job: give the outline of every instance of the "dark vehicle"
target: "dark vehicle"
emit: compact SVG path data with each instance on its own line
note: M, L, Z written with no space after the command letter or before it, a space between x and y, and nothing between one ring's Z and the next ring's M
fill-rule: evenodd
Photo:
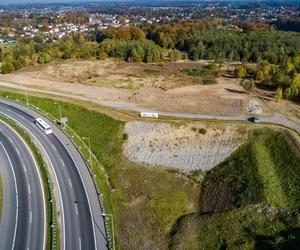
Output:
M248 120L255 123L259 123L261 121L259 117L255 116L254 117L250 117Z

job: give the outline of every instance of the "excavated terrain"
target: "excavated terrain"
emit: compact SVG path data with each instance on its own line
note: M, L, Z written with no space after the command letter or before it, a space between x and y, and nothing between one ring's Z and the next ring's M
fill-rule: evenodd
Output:
M223 161L235 151L242 144L246 141L246 137L245 128L241 126L225 125L217 125L198 123L190 123L181 125L165 123L145 122L133 121L135 122L128 122L125 126L125 132L128 136L128 140L124 146L125 155L133 162L146 164L152 166L159 166L182 171L188 173L198 170L205 171L209 170Z

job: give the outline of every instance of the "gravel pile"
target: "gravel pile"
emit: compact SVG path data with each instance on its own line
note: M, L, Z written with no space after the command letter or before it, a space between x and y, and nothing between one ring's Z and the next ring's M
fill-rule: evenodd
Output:
M241 145L245 140L245 136L238 132L238 129L228 126L208 126L201 124L191 124L178 126L165 123L151 123L134 121L126 124L125 131L128 135L128 139L124 147L125 155L132 161L138 163L143 163L154 166L161 166L180 170L188 173L192 171L199 170L206 171L214 167L223 161ZM201 128L206 130L203 133L199 132Z

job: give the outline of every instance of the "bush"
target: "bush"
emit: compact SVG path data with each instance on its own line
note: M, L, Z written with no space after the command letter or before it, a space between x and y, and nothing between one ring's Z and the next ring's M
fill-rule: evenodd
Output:
M199 133L204 135L205 133L206 135L207 131L205 128L200 128L199 131Z
M201 82L202 85L210 85L217 84L217 83L216 79L212 78L206 78L208 79L203 79Z
M242 78L246 77L247 73L247 71L246 67L242 66L238 67L235 69L235 74L238 78Z
M1 69L1 73L3 74L7 74L12 72L15 71L15 67L14 66L11 62L7 62L7 63L2 64Z
M126 133L124 133L122 137L125 142L128 138L128 134Z
M108 57L107 53L104 51L100 51L98 57L99 60L106 60Z
M44 64L45 62L43 55L40 55L38 59L38 63L40 64Z
M192 127L191 130L195 132L196 130L197 132L197 128L196 127Z
M20 62L21 61L16 60L15 59L12 63L16 71L17 70L18 70L22 68L22 66Z

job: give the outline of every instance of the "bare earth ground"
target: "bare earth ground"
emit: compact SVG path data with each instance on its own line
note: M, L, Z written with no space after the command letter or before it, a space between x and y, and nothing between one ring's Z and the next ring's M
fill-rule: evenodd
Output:
M247 128L237 125L216 125L201 123L193 123L177 125L173 125L169 123L149 123L148 122L128 122L125 127L125 132L128 136L128 140L124 146L125 155L132 161L138 163L143 163L152 166L163 166L168 168L180 170L187 173L198 170L205 171L209 170L223 161L233 153L241 144L245 142L247 138L246 133ZM198 130L202 128L208 132L201 134Z
M49 65L40 65L27 68L13 74L1 75L0 80L19 83L38 87L44 89L65 92L101 100L105 100L136 103L149 108L154 108L163 111L186 112L204 114L223 114L227 115L240 114L243 110L243 101L250 97L245 94L241 94L242 88L238 85L239 80L222 78L218 79L218 84L211 86L196 85L200 78L185 75L181 70L185 68L195 68L202 67L202 63L187 62L173 63L167 63L165 67L161 67L153 64L136 64L112 60L106 61L79 61L69 60L67 61L55 62Z
M284 114L289 118L300 123L300 105L287 101L276 102L273 92L258 89L253 93L247 95L239 84L239 79L234 79L222 77L217 79L218 84L206 86L199 85L199 78L186 75L182 70L189 68L199 68L208 63L203 61L197 62L184 61L178 62L167 62L163 67L155 64L133 63L129 63L117 60L98 61L80 60L55 61L50 64L33 66L19 71L13 74L1 75L0 80L34 86L43 89L84 96L90 98L101 100L135 103L144 107L164 111L187 113L219 115L233 115L248 114L246 109L250 100L256 100L262 105L263 115L271 115L277 112Z

